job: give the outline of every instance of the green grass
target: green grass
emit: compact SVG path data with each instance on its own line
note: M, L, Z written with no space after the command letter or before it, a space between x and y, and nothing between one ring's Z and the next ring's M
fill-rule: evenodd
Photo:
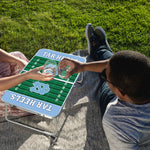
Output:
M148 0L104 0L22 0L0 0L0 47L8 52L13 51L21 51L30 59L39 49L43 48L47 48L58 51L63 52L70 53L75 51L79 49L87 49L87 43L85 35L85 28L87 23L92 23L94 27L100 26L106 31L109 44L113 51L114 52L127 49L141 52L147 56L150 56L150 1Z

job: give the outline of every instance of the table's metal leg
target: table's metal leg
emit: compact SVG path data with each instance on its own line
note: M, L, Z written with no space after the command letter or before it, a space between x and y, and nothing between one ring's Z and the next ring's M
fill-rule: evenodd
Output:
M55 138L57 135L58 129L57 131L58 122L58 118L55 118L55 133L53 133L39 129L25 124L15 121L8 119L7 108L7 104L5 104L5 118L7 121L17 125L19 125L23 127L26 127L27 128L41 133L44 134L51 136Z

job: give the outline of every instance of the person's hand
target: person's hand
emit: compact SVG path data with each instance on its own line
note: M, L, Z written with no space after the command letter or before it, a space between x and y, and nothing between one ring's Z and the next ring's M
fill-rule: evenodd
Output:
M18 60L18 64L21 70L22 69L28 64L28 62L24 60L20 60L19 62Z
M65 78L68 78L75 73L79 73L83 71L82 63L71 59L65 58L64 59L60 61L59 66L60 69L62 69L66 67L66 66L70 66L69 67L67 70L67 76L66 74Z
M18 58L17 59L16 64L19 65L20 70L22 70L29 62L29 60L25 58L24 59Z
M9 63L6 63L0 62L0 77L2 77L9 76L11 73L11 71Z
M25 73L26 77L26 79L32 79L42 81L48 81L53 79L53 75L45 74L40 72L40 70L43 70L45 66L41 66L41 67L36 68L29 71Z
M29 62L29 61L23 53L16 51L14 52L12 52L8 54L8 55L12 57L12 55L15 59L16 60L12 63L17 63L15 64L19 65L20 70L22 70Z

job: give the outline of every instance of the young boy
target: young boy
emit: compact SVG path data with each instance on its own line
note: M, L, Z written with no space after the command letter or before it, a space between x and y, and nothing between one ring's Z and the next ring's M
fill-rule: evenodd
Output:
M86 29L86 35L88 43L88 49L90 57L96 61L86 63L82 63L69 59L63 59L60 64L60 67L63 68L68 64L70 65L71 71L67 74L66 78L77 72L89 71L98 72L100 73L101 86L100 93L100 100L99 100L102 117L102 121L104 130L111 150L117 150L115 149L124 150L150 150L150 86L150 63L149 59L145 56L137 52L131 51L122 51L118 52L113 55L107 41L105 32L102 28L98 27L94 29L91 24L87 24Z

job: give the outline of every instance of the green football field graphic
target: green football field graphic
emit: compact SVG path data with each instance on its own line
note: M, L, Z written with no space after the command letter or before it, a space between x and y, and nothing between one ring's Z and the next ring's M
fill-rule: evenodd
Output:
M56 75L55 75L53 80L47 81L40 81L29 79L6 91L2 98L3 102L4 102L12 106L37 114L50 118L52 118L56 117L60 113L65 102L71 91L71 90L79 75L78 73L74 74L67 79L63 79L59 77L58 73L58 69L59 63L63 58L68 58L76 60L81 62L85 62L85 58L78 56L73 55L59 52L48 49L40 49L33 57L27 65L20 73L24 73L25 72L43 65L47 62L51 62L50 63L51 68L55 67L56 71L55 70ZM65 74L67 70L63 70L61 76L62 78ZM44 71L48 71L47 67ZM53 67L51 65L55 65Z
M38 82L46 84L48 84L50 88L50 92L47 93L43 95L37 94L39 93L30 92L30 88L33 87L33 83L37 81L30 79L8 90L15 92L38 99L55 104L61 106L65 100L71 87L77 76L77 74L73 74L69 79L61 79L57 74L54 78L54 80L46 81L47 82L42 81L38 81ZM23 69L25 70L21 72L28 71L31 69L32 69L36 68L45 64L45 62L49 59L37 56L34 56L27 66ZM57 80L58 79L64 80L64 82ZM60 62L56 61L58 65L58 63Z

